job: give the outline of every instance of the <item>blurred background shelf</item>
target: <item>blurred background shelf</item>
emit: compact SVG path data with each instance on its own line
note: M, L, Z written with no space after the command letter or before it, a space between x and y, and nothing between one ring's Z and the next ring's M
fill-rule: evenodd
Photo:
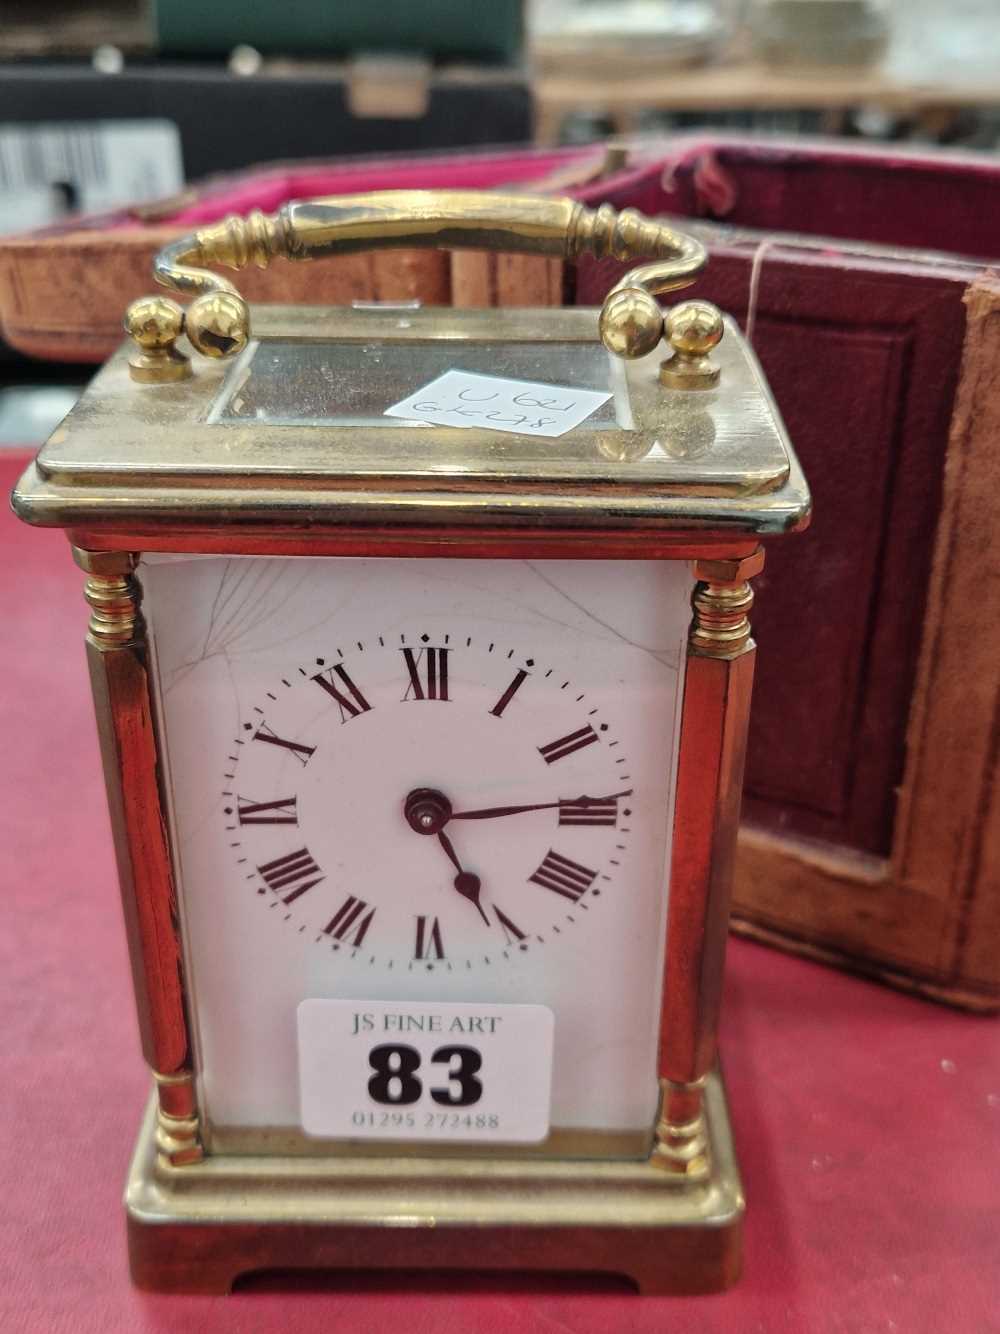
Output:
M624 75L615 70L604 75L560 72L560 62L553 57L535 72L534 82L536 141L545 144L557 142L566 120L577 111L606 117L611 132L625 134L642 129L649 112L701 113L717 119L720 112L747 113L748 128L754 124L753 112L796 111L825 113L822 127L833 133L843 127L853 108L876 109L895 117L914 119L928 136L939 137L964 109L996 108L1000 100L1000 79L908 80L885 68L849 70L815 67L807 74L781 71L750 59L691 69L673 69L669 74L640 67Z
M779 0L709 5L678 0L677 15L701 13L699 37L679 23L677 39L671 44L652 27L652 14L667 15L670 5L620 4L618 12L633 19L632 31L594 33L590 40L558 18L599 8L613 13L615 5L582 4L572 8L563 0L535 0L531 47L538 141L555 143L575 114L600 121L605 132L630 133L654 123L660 128L709 124L793 131L871 133L875 136L971 140L979 130L980 113L986 112L989 130L979 136L985 147L997 143L996 107L1000 104L1000 9L994 0L894 0ZM854 43L841 39L839 50L857 55L840 63L807 58L826 49L837 51L836 33L853 19L861 29ZM775 36L776 19L793 17L802 29L801 59L792 36L782 44ZM878 41L871 27L881 18L884 36Z

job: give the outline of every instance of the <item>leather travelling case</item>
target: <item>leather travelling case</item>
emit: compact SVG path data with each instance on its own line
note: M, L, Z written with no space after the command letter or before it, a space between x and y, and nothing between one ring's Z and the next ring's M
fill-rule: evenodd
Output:
M995 446L1000 420L1000 286L987 265L1000 251L1000 168L984 157L704 138L679 145L657 165L601 190L612 204L714 220L702 230L713 259L693 292L715 301L746 325L811 481L815 508L810 538L793 552L774 547L759 585L753 625L761 645L735 887L734 924L741 932L970 1009L1000 1008L1000 804L997 742L1000 717L1000 580L996 552L1000 520L1000 463ZM618 276L614 264L583 271L575 299L593 303Z

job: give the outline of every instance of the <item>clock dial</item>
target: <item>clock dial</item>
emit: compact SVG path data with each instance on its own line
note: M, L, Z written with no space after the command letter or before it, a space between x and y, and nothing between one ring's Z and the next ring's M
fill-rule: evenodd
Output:
M627 871L634 799L628 758L605 712L563 670L522 647L453 630L434 645L428 632L349 638L347 650L332 645L306 664L295 663L260 694L227 750L221 790L224 828L250 904L348 962L369 968L432 972L495 966L534 947L570 948L575 928L600 931L602 913L614 913L615 888Z
M651 1130L657 1102L656 1072L677 728L692 585L689 570L673 563L281 558L151 557L139 567L152 654L199 1092L211 1137L301 1126L295 1013L303 1000L547 1006L553 1014L552 1127L630 1135L635 1143Z

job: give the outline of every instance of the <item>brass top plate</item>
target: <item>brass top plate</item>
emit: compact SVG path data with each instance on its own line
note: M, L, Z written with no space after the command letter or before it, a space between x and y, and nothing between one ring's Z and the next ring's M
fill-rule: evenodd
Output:
M596 310L324 309L274 306L254 310L254 341L236 362L198 361L191 379L159 385L137 384L129 377L126 348L111 358L46 445L14 495L15 509L30 522L55 526L166 528L251 521L255 526L355 522L491 524L495 526L618 527L636 518L654 528L760 533L787 531L805 522L809 495L775 406L754 358L732 321L714 356L721 368L721 384L710 391L663 388L656 377L665 348L628 364L609 355L595 339ZM577 428L556 439L400 422L381 413L450 367L613 391L613 400Z

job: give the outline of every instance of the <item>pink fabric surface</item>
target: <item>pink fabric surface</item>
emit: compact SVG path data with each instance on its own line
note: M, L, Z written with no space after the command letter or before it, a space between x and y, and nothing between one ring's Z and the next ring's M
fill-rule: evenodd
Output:
M584 1278L343 1277L300 1281L262 1280L228 1298L164 1297L138 1293L128 1283L120 1194L147 1086L138 1045L84 660L82 580L60 535L26 529L5 511L0 519L4 579L3 658L3 911L0 920L0 974L5 1024L0 1143L0 1328L7 1334L139 1334L316 1331L498 1332L677 1331L682 1334L983 1334L1000 1330L1000 1025L959 1014L739 941L731 945L723 1047L748 1200L744 1279L728 1294L698 1299L639 1299L624 1284ZM8 491L27 456L0 456L0 483Z

